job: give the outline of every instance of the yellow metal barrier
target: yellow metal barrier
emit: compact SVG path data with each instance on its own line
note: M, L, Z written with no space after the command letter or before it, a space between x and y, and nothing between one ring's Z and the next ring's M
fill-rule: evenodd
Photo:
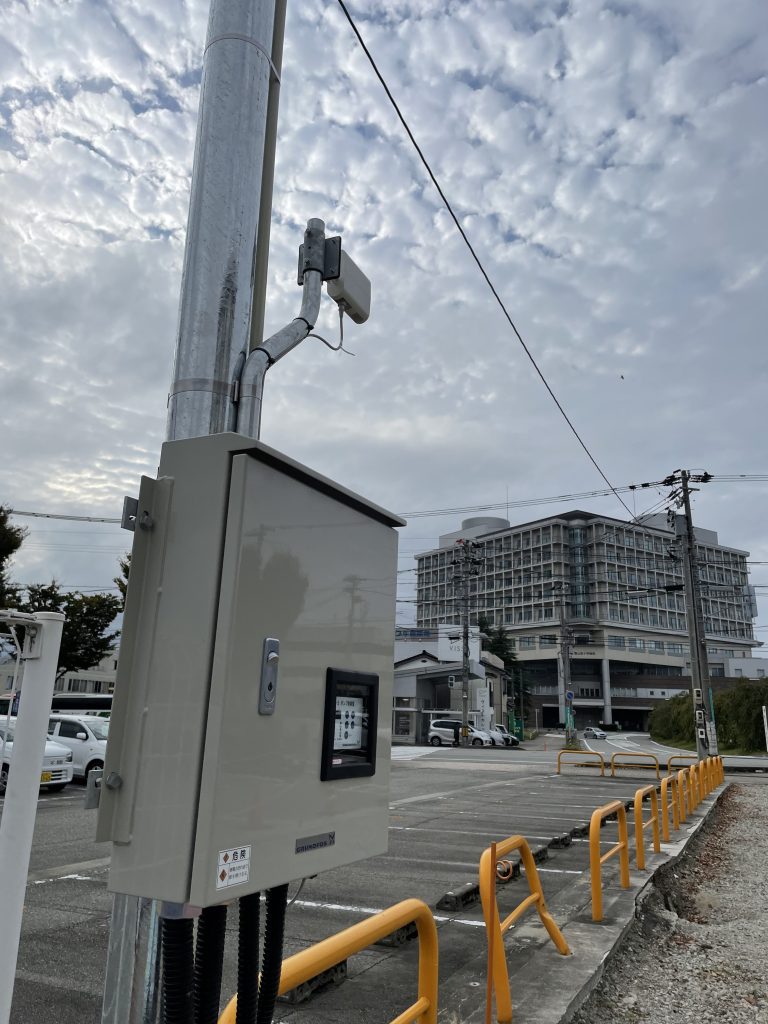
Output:
M706 760L700 760L697 767L700 793L702 801L706 795L707 796L710 790L708 765Z
M600 775L604 777L605 771L605 763L602 755L597 752L586 751L562 750L558 753L557 764L557 774L561 774L561 767L562 759L567 756L575 757L577 761L573 763L573 767L593 767L590 763L583 759L590 759L600 767Z
M716 760L717 772L718 783L722 785L725 781L724 763L722 757L718 755L715 760Z
M662 837L665 842L670 842L669 814L671 810L672 826L676 832L680 826L678 779L673 775L664 777L661 782L660 799L661 821ZM669 798L669 791L671 787L671 802Z
M695 764L690 766L686 771L689 785L688 791L689 799L689 809L692 811L698 807L701 799L697 767Z
M590 853L590 866L592 901L592 919L597 922L602 920L602 885L601 870L602 864L617 853L619 854L620 880L623 888L628 888L630 884L629 867L629 852L626 811L623 802L616 800L596 809L591 816L589 837ZM600 839L602 822L613 814L617 814L619 841L604 854L600 855Z
M438 962L438 945L436 925L429 907L420 900L407 899L286 959L282 965L279 994L284 994L362 950L407 924L416 923L419 946L418 999L390 1024L437 1024ZM234 995L220 1017L218 1024L235 1024L237 999Z
M502 1024L513 1020L509 979L502 935L530 908L536 909L543 924L556 947L562 955L569 955L570 950L556 923L547 910L537 869L528 844L524 837L517 835L495 844L482 853L479 868L479 876L481 900L492 961L492 975L496 1001L497 1019ZM502 922L499 917L498 906L495 896L496 860L515 850L519 851L530 893Z
M669 774L672 774L672 768L673 762L680 763L688 762L690 764L691 761L695 762L697 759L697 755L693 754L688 755L673 755L669 757L667 766Z
M638 789L635 794L634 803L636 858L637 867L640 871L645 868L644 832L647 828L652 827L653 848L656 853L660 852L659 823L657 794L655 786L651 785ZM645 797L650 797L651 816L646 822L643 818L643 804Z
M652 767L655 768L657 778L660 778L660 770L658 758L652 754L639 752L635 753L627 752L618 752L611 755L611 776L615 776L616 767L633 768L640 768L645 769L648 765L636 763L638 759L647 760L652 762ZM632 759L627 763L622 763L624 758Z
M688 785L687 770L681 768L677 774L678 805L680 820L682 823L686 822L688 813L692 811L692 806L688 790Z

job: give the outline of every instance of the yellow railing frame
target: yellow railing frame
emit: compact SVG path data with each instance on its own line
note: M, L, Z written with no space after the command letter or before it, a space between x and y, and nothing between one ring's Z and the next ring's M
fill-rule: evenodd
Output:
M686 822L688 813L692 812L692 806L688 790L689 790L687 774L687 769L680 769L677 773L678 803L680 819L681 823Z
M658 758L653 754L641 752L634 753L628 752L617 752L611 755L611 776L614 777L618 759L624 758L649 760L653 762L657 779L660 778L660 768ZM645 769L645 765L633 763L623 764L619 763L617 766L622 767Z
M605 776L605 761L600 753L593 751L562 750L558 753L557 762L557 774L561 774L561 765L562 759L566 756L572 756L577 758L581 763L586 758L597 759L595 763L599 764L601 777ZM573 767L590 767L593 765L574 762Z
M668 775L662 779L659 799L660 803L662 837L665 842L670 842L669 812L672 811L672 827L676 832L680 826L678 779L673 775ZM668 792L671 787L672 793L672 800L668 800Z
M495 844L484 851L480 859L479 872L480 893L487 935L492 957L492 975L496 1001L497 1018L500 1024L508 1024L512 1019L512 1009L509 979L502 935L528 910L535 907L543 924L559 953L569 956L570 950L560 930L546 907L543 891L536 866L527 841L523 836L515 835ZM513 851L519 851L530 893L502 922L499 917L498 905L495 895L495 881L496 863L498 859Z
M691 811L695 810L701 801L701 796L697 764L693 764L686 771L688 777L689 787L689 807Z
M702 801L706 795L707 796L710 790L709 781L709 772L707 760L705 759L698 762L697 770L698 774L700 792Z
M690 767L690 761L696 762L698 756L694 754L687 754L685 755L672 755L668 758L667 767L669 774L673 774L672 767L672 762L688 762L688 767Z
M437 1024L438 994L438 942L436 925L431 911L425 903L416 899L407 899L368 918L290 957L283 962L278 993L282 995L366 948L400 928L412 923L417 925L419 948L418 987L418 1000L392 1021L391 1024L412 1024L418 1020L422 1024ZM236 994L228 1003L217 1024L235 1024L237 1000Z
M635 836L636 856L637 869L642 871L645 867L645 854L644 833L647 828L652 828L653 848L656 853L660 852L659 819L657 794L655 786L651 785L636 790L634 801ZM651 816L646 822L643 818L643 803L646 797L650 797Z
M630 888L629 863L629 851L626 809L621 801L616 800L596 809L591 815L589 837L592 904L592 920L598 922L602 920L602 885L601 870L602 864L617 853L619 854L620 874L620 881L623 888ZM614 814L617 815L618 823L619 841L604 854L600 855L600 838L602 821Z

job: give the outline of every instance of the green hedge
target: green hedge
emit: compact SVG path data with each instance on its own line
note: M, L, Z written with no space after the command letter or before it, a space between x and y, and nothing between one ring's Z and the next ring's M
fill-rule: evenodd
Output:
M763 704L768 706L768 682L744 682L737 683L734 688L717 693L714 698L715 716L719 746L725 749L739 749L745 751L765 752L765 738L762 713ZM653 739L662 742L687 745L695 744L695 737L691 695L687 694L672 698L656 706L649 718L649 730Z

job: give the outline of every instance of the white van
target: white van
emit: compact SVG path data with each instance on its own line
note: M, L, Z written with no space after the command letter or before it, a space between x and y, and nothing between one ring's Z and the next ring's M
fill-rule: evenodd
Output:
M72 753L74 764L74 776L85 780L90 771L103 768L109 727L109 719L95 716L82 715L52 714L49 718L48 734L58 743L68 748Z
M454 719L434 719L431 723L427 741L435 747L444 744L452 745L460 733L461 721ZM487 732L481 730L470 724L468 728L469 732L469 743L473 746L493 746L492 741Z

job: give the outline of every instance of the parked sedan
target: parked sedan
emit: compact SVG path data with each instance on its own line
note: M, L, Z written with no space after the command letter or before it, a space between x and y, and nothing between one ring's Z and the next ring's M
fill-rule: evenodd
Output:
M73 757L71 751L57 743L47 739L45 745L40 781L40 785L50 791L60 791L72 780L73 774ZM5 745L0 766L0 796L5 796L9 772L12 763L14 726L4 721L0 725L0 750L5 739Z

